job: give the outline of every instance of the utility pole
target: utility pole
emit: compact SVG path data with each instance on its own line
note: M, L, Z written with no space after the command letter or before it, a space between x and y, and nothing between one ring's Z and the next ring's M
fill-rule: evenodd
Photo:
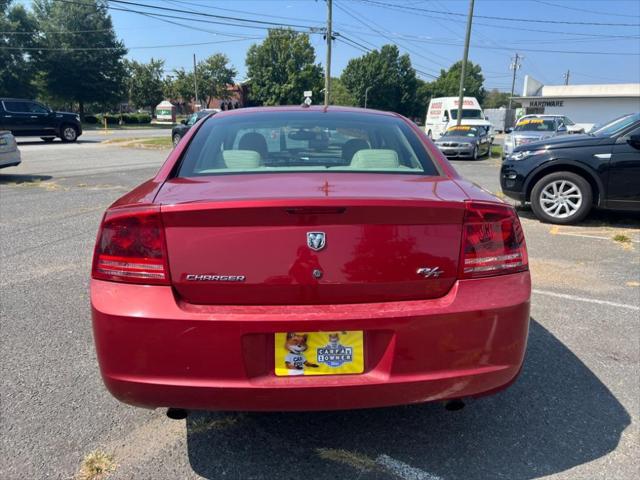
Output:
M570 71L571 70L567 70L567 71L564 75L563 73L563 77L565 80L565 85L569 85Z
M368 97L368 93L372 86L367 86L365 90L364 105L365 110L367 107Z
M331 82L331 59L332 37L332 0L327 0L327 24L326 39L327 43L326 66L324 96L324 106L326 107L330 104Z
M468 16L464 49L463 60L461 70L459 94L459 99L457 117L457 125L461 124L464 99L464 86L469 47L472 24L474 5L474 0L470 0Z
M197 79L197 75L196 56L194 52L193 57L193 62L194 78L194 82L195 98L196 108L199 110L198 92Z
M510 69L513 70L513 76L512 81L511 94L508 105L508 109L511 109L512 103L512 99L514 95L517 70L522 66L520 62L523 58L516 52L515 56L512 63L510 65Z

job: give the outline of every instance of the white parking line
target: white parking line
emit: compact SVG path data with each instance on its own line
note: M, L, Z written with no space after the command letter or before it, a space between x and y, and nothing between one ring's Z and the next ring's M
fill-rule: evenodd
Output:
M376 462L391 473L404 480L442 480L441 478L418 468L413 467L403 462L394 459L384 454L376 457Z
M640 306L613 302L608 301L582 297L573 295L557 293L555 292L543 290L533 289L532 292L536 294L544 295L571 300L610 306L615 307L629 309L635 311L640 311Z
M606 240L610 241L614 239L611 237L609 237L593 235L574 233L563 232L559 232L555 235L570 236L575 237L595 239ZM640 241L638 240L633 239L629 239L628 242L635 243L640 243Z

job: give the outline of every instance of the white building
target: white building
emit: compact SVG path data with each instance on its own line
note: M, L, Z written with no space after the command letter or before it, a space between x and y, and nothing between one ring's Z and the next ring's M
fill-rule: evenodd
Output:
M618 84L576 85L545 85L531 77L527 75L524 81L523 96L517 99L525 109L527 114L552 114L565 115L578 124L584 125L587 129L594 124L601 124L624 114L640 112L640 83Z

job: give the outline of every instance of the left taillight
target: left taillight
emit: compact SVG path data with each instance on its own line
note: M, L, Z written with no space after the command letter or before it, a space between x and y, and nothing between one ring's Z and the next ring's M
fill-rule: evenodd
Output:
M169 274L164 230L158 206L151 207L111 210L106 213L99 231L93 258L92 277L96 279L120 282L162 285L169 285Z

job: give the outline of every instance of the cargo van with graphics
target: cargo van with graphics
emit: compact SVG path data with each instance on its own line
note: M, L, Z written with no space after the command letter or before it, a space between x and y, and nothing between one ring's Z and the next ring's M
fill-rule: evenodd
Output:
M458 97L440 97L438 98L432 98L429 105L425 121L425 131L430 138L437 139L450 127L456 125L459 101ZM466 125L483 126L487 128L491 135L491 123L486 119L478 101L475 97L464 97L461 124Z

